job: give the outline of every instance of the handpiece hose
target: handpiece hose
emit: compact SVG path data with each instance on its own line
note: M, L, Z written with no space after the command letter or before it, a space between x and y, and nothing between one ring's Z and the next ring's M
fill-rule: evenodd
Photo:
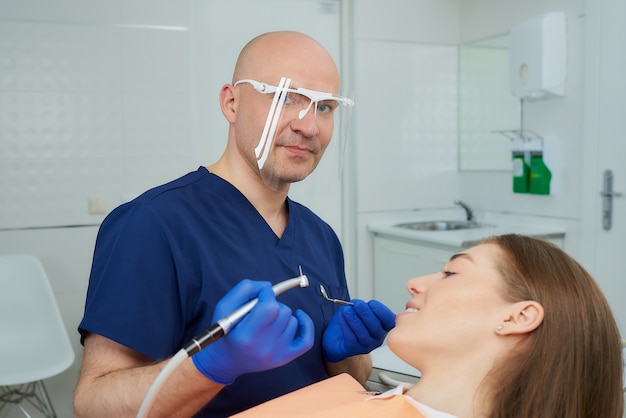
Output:
M226 334L257 304L259 298L255 298L234 311L210 326L206 331L192 339L184 348L188 355L191 356L208 345L216 341ZM272 287L274 294L277 296L289 289L297 287L307 287L309 284L307 276L302 274L300 276L280 282Z
M161 371L149 389L141 405L136 418L142 418L147 417L152 406L156 394L172 372L190 356L196 353L225 335L257 304L259 298L255 298L234 311L211 326L203 333L196 337L184 347L175 354ZM300 276L280 282L272 287L275 295L277 296L287 290L297 287L307 287L309 284L308 278L301 273Z

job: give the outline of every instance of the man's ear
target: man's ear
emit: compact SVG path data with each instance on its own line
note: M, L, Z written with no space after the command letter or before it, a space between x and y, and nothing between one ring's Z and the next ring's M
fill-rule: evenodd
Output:
M221 110L226 119L231 123L234 123L236 120L237 109L235 95L235 87L230 84L225 84L220 91L220 104Z
M502 322L501 326L498 327L496 332L501 335L512 335L529 333L533 331L543 322L544 316L544 310L542 305L538 302L528 300L530 301L522 301L512 304L508 310L508 315Z

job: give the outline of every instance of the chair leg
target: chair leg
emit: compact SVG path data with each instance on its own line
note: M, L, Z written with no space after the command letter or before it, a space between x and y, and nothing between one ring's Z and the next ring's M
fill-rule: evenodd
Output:
M42 412L49 418L57 418L57 416L50 399L44 384L43 381L40 380L36 382L39 389L41 395L42 407Z
M8 404L16 405L27 417L31 417L28 413L22 406L23 402L27 401L47 418L58 418L53 407L43 381L37 381L21 385L11 386L4 386L0 387L0 412Z

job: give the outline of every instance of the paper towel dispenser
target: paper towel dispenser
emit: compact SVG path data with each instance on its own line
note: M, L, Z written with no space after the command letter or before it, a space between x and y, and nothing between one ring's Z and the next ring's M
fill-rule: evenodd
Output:
M566 66L566 20L564 12L553 12L545 15L528 20L514 26L510 31L510 49L511 93L518 97L534 99L563 96L565 92Z

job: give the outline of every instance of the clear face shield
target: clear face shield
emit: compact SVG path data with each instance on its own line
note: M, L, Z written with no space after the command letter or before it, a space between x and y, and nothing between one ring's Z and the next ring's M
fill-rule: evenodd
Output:
M345 146L353 101L348 98L335 96L331 93L291 87L291 79L282 77L277 86L250 79L237 80L234 85L250 84L259 94L271 96L266 120L258 142L255 146L254 153L259 171L264 183L273 190L282 190L289 184L303 180L315 169L330 142L336 145L333 153L343 154Z

